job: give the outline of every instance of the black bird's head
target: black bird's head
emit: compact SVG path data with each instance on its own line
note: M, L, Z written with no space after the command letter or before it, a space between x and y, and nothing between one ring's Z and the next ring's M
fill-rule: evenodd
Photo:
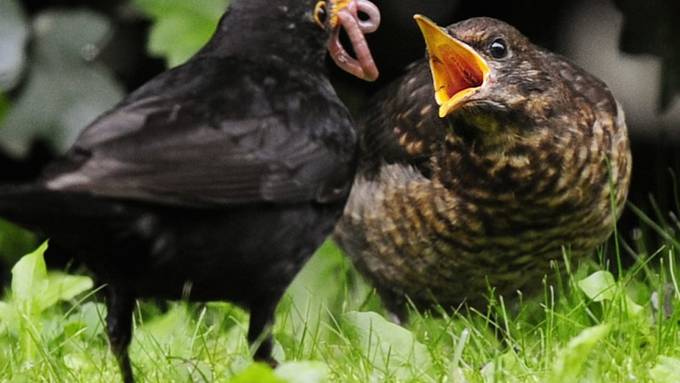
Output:
M525 130L517 129L512 134L523 134L529 132L528 127L536 126L543 119L547 118L568 101L568 90L562 77L551 68L554 55L534 45L515 28L501 21L489 18L473 18L452 25L447 28L441 28L425 17L416 14L416 20L426 41L431 73L434 81L435 98L438 105L440 118L461 119L483 132L498 132L502 129L518 128L518 124Z
M377 7L368 0L233 0L210 43L203 50L203 54L243 54L251 57L276 56L301 65L309 64L316 66L322 65L324 56L327 51L340 68L362 79L370 81L377 79L378 72L365 39L364 35L376 31L380 23L380 13ZM345 30L357 58L349 54L340 41L340 30Z

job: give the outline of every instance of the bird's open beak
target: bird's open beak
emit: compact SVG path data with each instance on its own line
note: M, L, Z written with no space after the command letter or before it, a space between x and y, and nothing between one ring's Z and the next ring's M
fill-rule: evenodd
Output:
M381 17L379 9L368 0L334 0L331 10L330 23L332 34L328 47L329 52L334 61L340 68L357 77L369 81L375 81L380 75L372 56L364 35L376 31L380 25ZM340 29L345 29L357 58L352 57L342 45L340 41ZM359 17L359 13L363 13L363 18Z
M430 65L434 83L436 103L440 106L439 117L443 118L454 112L467 98L478 91L489 78L490 69L485 60L468 45L454 38L428 18L420 15L415 15L414 17L419 26L426 42Z

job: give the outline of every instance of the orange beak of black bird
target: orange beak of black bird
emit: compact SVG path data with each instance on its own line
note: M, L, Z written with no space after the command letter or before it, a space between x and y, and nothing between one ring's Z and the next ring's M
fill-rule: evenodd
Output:
M469 98L480 90L488 80L490 72L489 65L474 49L465 43L449 35L445 30L426 17L419 15L414 15L415 19L418 24L426 42L430 66L434 83L435 97L436 101L439 106L439 117L444 118L458 109Z
M379 77L379 72L374 61L367 43L365 39L365 35L376 31L380 24L381 16L378 8L368 0L327 0L330 6L324 1L319 1L316 6L315 13L315 19L320 26L331 30L331 38L328 44L328 50L333 60L340 68L357 77L369 81L374 81ZM340 40L340 30L345 30L352 45L356 58L351 55L343 46ZM320 15L324 15L327 20L321 20Z

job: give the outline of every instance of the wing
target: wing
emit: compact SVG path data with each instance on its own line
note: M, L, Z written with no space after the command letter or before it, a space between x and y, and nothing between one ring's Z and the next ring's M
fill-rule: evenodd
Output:
M430 143L442 136L444 130L438 128L440 124L437 115L438 108L434 100L431 75L426 61L420 60L411 65L403 76L382 90L371 99L369 107L359 124L361 141L361 171L368 176L375 175L383 164L399 163L412 165L425 173L430 172L427 168L431 154Z
M355 136L349 115L325 79L305 73L296 74L288 68L270 67L257 71L257 64L221 59L204 59L165 73L133 94L113 111L105 115L84 131L67 157L67 161L54 169L47 177L47 186L53 189L88 192L108 197L137 199L185 205L226 205L257 202L326 202L343 198L350 187L355 153Z

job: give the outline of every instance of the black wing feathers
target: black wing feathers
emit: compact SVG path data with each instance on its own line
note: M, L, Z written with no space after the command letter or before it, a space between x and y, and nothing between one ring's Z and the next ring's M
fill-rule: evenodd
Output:
M325 80L306 74L297 81L287 80L291 73L279 72L259 73L240 61L223 59L221 63L209 63L203 72L181 67L162 76L133 94L114 112L104 116L83 132L73 150L90 155L75 171L49 175L47 184L55 189L82 191L110 197L119 197L188 205L229 205L234 203L327 201L341 198L344 194L336 191L350 186L355 150L347 151L355 139L347 112L332 96L332 90ZM156 82L175 84L168 92L159 95ZM201 80L192 78L181 84L186 72L202 73ZM204 65L200 61L189 65Z

